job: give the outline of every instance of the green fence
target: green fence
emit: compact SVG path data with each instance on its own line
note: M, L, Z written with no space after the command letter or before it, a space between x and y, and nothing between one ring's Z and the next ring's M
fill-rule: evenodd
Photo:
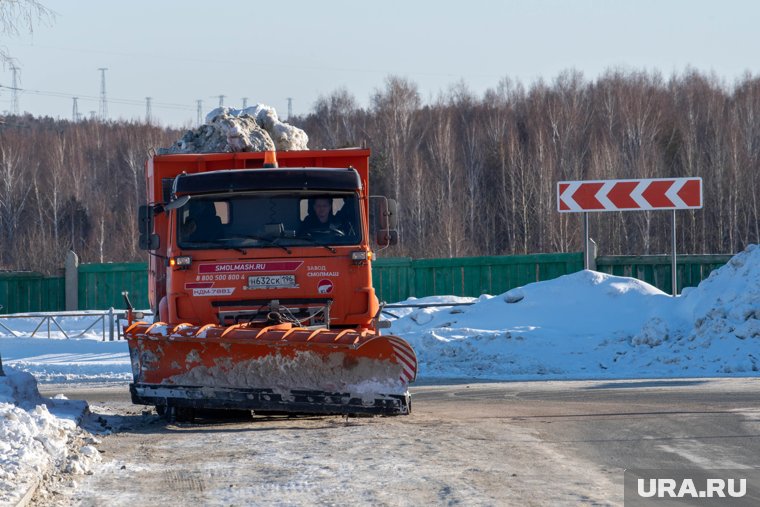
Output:
M148 298L147 263L110 263L106 264L83 264L78 267L78 304L80 310L93 309L124 308L125 304L122 296L122 291L128 291L130 299L135 308L144 309L149 308Z
M65 307L64 277L50 277L34 272L10 272L8 273L0 273L0 313L5 314L14 313L50 311L59 311Z
M389 302L400 301L412 296L421 297L438 295L478 296L482 294L499 294L512 288L543 280L547 280L583 269L583 258L581 253L567 253L565 254L545 254L439 259L418 259L404 258L376 259L373 264L373 283L380 299Z
M617 275L637 278L653 285L668 294L672 294L672 261L670 255L649 255L647 256L601 256L596 259L597 271ZM676 273L679 294L684 287L695 287L713 271L727 263L732 255L685 255L677 257Z
M499 294L515 287L538 281L551 279L583 269L582 253L563 254L540 254L517 256L459 258L449 259L425 259L415 260L408 258L377 259L373 265L373 282L380 299L389 302L400 301L412 296L417 297L447 294L476 297L483 293ZM667 293L671 293L671 258L667 255L645 256L605 256L596 258L598 271L616 275L637 278L653 285ZM682 255L677 258L677 280L679 291L685 287L695 287L714 270L725 264L733 256L729 255Z
M568 253L443 259L379 258L373 262L373 282L380 299L389 302L401 301L411 296L418 297L441 295L478 296L483 293L499 294L515 287L572 273L583 268L582 253ZM78 305L80 310L93 309L124 308L121 291L128 290L135 308L148 308L147 263L109 263L105 264L81 264L78 269ZM65 309L64 277L47 277L38 273L22 272L18 273L0 273L0 313L12 313L38 311L61 311ZM635 277L656 286L667 293L671 292L671 270L670 257L665 255L649 256L606 256L597 258L597 270L615 275ZM723 265L730 259L731 255L684 255L678 257L677 273L679 290L684 287L695 286L715 269Z

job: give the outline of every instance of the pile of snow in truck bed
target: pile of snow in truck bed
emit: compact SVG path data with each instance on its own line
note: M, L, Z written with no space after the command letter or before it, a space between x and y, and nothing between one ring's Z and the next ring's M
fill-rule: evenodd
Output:
M447 296L424 298L412 302L474 302L469 306L390 310L397 316L388 332L409 340L420 360L419 380L444 378L517 379L560 379L723 376L758 375L760 359L760 247L752 245L714 273L697 288L687 289L676 299L641 281L589 271L584 271L513 290L498 296L482 296L476 299ZM52 340L0 336L0 349L4 362L33 373L41 382L124 381L132 376L126 343L89 340Z
M37 389L37 383L32 375L5 366L5 376L0 376L0 505L16 505L40 481L49 482L52 475L74 475L86 473L100 460L100 452L92 445L98 441L77 426L77 421L87 411L87 404L82 401L69 401L61 396L57 399L46 399L41 397Z
M261 104L240 110L224 107L214 109L206 117L206 123L193 130L189 130L182 138L169 148L161 150L161 153L201 153L224 152L247 152L301 150L307 150L308 137L303 130L280 121L274 108Z

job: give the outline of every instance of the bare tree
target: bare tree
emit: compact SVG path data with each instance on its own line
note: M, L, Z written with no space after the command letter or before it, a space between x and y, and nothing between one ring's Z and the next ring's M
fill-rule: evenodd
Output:
M32 33L36 23L52 20L54 16L53 11L49 9L37 0L0 0L0 32L9 36L15 36L25 32ZM4 63L12 61L12 57L5 48L0 47L0 59Z
M21 219L26 208L27 201L32 187L25 176L19 139L16 139L16 143L4 143L0 145L0 223L2 224L3 242L10 245L14 245L21 227ZM13 263L15 259L13 250L2 249L3 263Z

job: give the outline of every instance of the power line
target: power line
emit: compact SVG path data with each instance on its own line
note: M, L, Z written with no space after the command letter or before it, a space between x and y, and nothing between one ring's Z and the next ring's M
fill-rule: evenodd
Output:
M197 126L200 126L202 123L203 101L201 99L197 99L199 100L196 100L197 107L196 111L197 117L197 121L196 119Z
M80 116L78 108L78 97L72 97L73 101L72 110L72 121L74 122L78 122L80 118Z
M223 107L224 105L224 97L225 99L226 95L218 95L219 101L219 107Z
M22 93L34 95L71 99L76 96L78 98L85 101L98 101L101 99L97 96L81 94L75 95L69 93L43 90L26 89L18 87L6 86L0 84L0 88L4 88L10 90L17 90ZM192 106L182 104L157 102L153 101L152 106L164 109L194 110ZM143 106L145 102L142 100L121 98L116 98L110 97L107 102L126 105Z
M151 102L152 98L150 97L146 97L146 110L145 123L150 124L152 120Z
M109 69L105 68L100 68L98 69L101 73L100 99L99 113L102 120L107 120L108 114L108 108L106 94L106 84L105 71Z
M87 48L68 47L36 44L13 44L38 49L52 49L58 51L95 54L111 56L118 56L141 59L157 59L219 65L244 65L249 64L253 66L260 65L260 61L253 59L249 60L243 59L226 60L217 58L182 57L172 53L146 52L126 52L95 50ZM267 67L301 72L308 71L323 73L345 72L353 73L387 75L400 74L412 76L461 78L461 73L449 71L433 72L423 72L418 69L381 68L371 67L340 67L332 66L327 62L318 62L317 64L307 65L299 63L284 63L268 62ZM504 74L470 74L470 78L490 78L499 79L503 78Z

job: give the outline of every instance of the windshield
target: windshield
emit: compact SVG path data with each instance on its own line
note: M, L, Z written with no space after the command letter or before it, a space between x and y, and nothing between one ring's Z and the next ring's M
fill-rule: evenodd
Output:
M259 194L233 196L195 196L184 206L177 210L178 224L178 244L182 249L278 247L316 245L355 245L361 242L361 232L357 194L336 193L297 195Z

